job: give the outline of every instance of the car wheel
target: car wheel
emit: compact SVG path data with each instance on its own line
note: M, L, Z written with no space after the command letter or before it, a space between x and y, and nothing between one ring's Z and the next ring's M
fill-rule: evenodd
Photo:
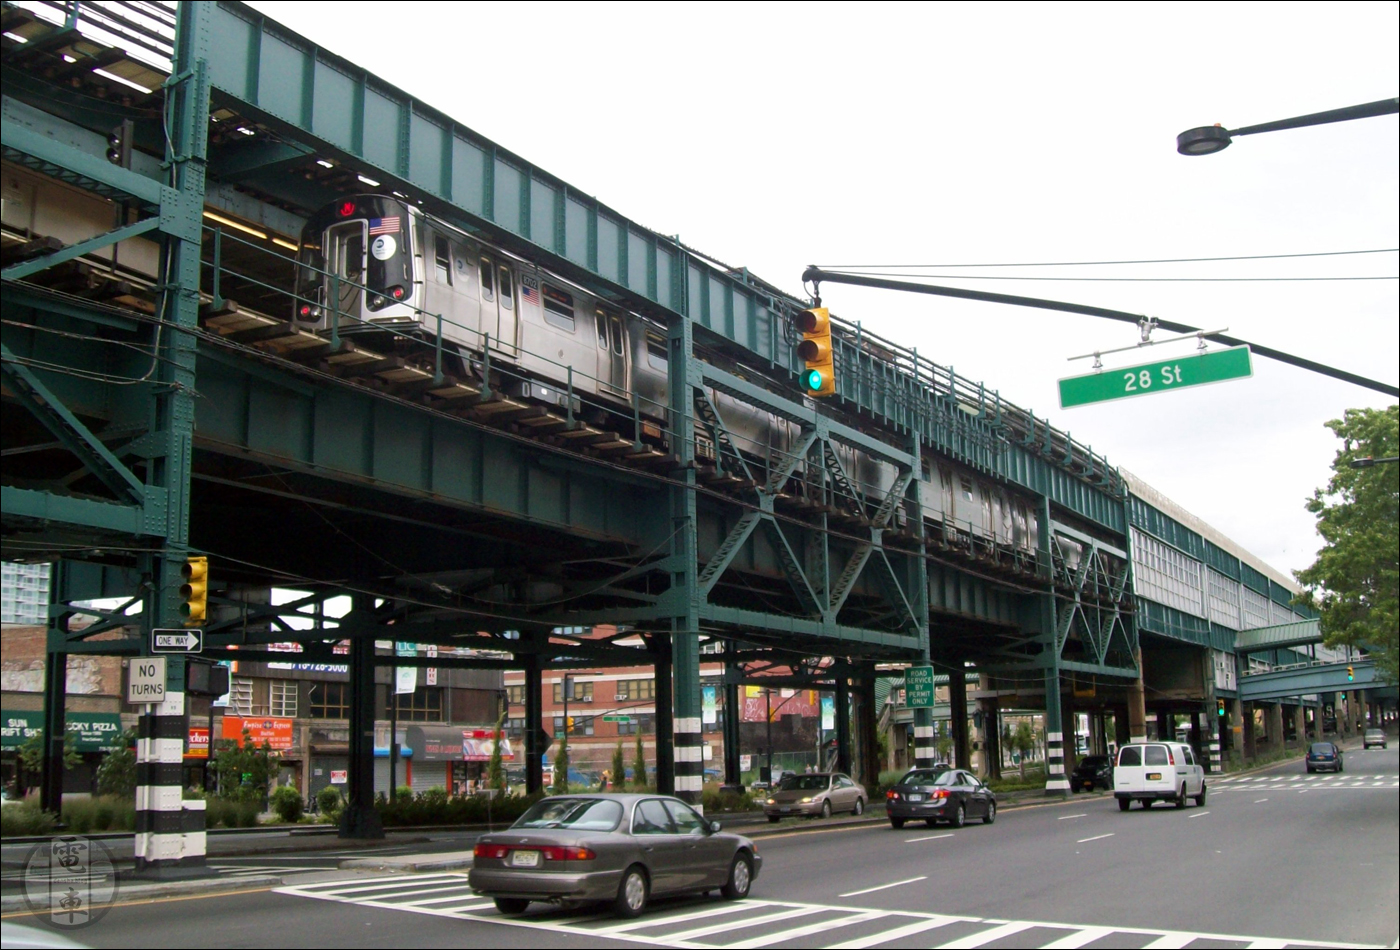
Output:
M831 805L829 800L823 801L821 811L821 816L823 819L827 819L831 817L832 811Z
M995 801L989 801L987 807L987 811L982 820L986 824L990 825L996 820L996 805Z
M1127 798L1121 798L1117 800L1120 811L1126 812L1129 808L1131 803L1131 800Z
M495 906L501 914L508 915L518 915L524 913L528 907L530 901L526 899L498 897L494 899Z
M1142 806L1144 810L1152 808L1156 801L1152 799L1142 799Z
M963 804L959 803L953 816L950 820L951 826L955 828L962 828L965 823L965 808Z
M1175 807L1179 809L1185 809L1187 802L1186 787L1184 783L1180 787L1177 795L1174 801Z
M646 873L640 865L632 865L625 870L619 886L618 893L613 903L616 915L625 918L634 918L640 915L646 907L648 892L648 885Z
M890 818L891 827L896 830L902 829L905 824L905 818Z
M728 879L721 891L724 898L728 900L739 900L747 897L752 883L752 863L746 854L741 853L736 855L732 863Z
M853 816L861 816L864 811L864 802L862 798L857 798L853 810Z
M1199 795L1195 796L1194 800L1197 807L1203 807L1205 804L1207 796L1207 787L1204 781Z
M769 823L778 823L780 820L780 816L774 815L768 815L767 819Z

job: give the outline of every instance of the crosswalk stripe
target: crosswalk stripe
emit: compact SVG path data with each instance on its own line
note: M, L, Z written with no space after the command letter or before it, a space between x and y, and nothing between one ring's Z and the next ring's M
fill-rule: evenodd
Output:
M665 935L663 939L668 942L682 942L727 931L765 924L828 911L831 909L821 906L808 905L788 909L752 918L746 918L736 921L729 921Z
M763 902L734 902L718 907L708 907L689 913L678 914L663 918L635 920L620 924L591 929L591 932L600 935L608 935L690 921L694 919L702 919L743 910L770 905Z
M965 919L966 918L937 916L932 917L893 929L832 945L824 950L860 950L883 943L891 942L922 933Z
M727 945L730 950L744 950L765 947L781 942L841 928L887 916L887 912L873 911L857 914L849 915L832 920L818 922L768 934Z
M1164 935L1146 945L1142 950L1180 950L1197 938L1197 934L1171 932Z
M989 930L955 939L935 946L940 950L971 950L1008 936L1030 929L1036 925L1029 922L1009 922Z
M1060 938L1045 945L1041 950L1077 950L1086 944L1107 936L1115 932L1113 928L1103 927L1088 927Z

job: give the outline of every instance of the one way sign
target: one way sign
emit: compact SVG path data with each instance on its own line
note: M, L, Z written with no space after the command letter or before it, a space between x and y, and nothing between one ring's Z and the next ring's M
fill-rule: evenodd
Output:
M154 628L152 632L151 649L153 653L202 653L203 629L168 629Z

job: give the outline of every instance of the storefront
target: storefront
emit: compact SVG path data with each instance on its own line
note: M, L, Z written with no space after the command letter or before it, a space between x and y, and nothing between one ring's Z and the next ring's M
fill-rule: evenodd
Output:
M78 765L64 772L64 793L95 793L96 770L107 753L119 749L122 729L118 713L69 712L66 717L66 728L74 740L73 747L82 760ZM19 750L27 741L43 735L43 712L35 710L0 712L0 768L6 788L19 794L38 785L39 775L24 770L19 758Z
M302 755L296 743L296 731L293 719L276 717L244 717L226 716L222 719L220 738L238 743L241 747L247 741L256 749L262 749L266 745L276 763L271 779L271 786L291 785L299 790L302 788Z
M415 725L407 726L407 741L416 751L412 775L412 786L415 792L434 787L443 787L453 794L461 794L484 783L486 766L490 759L494 745L494 727L487 725ZM503 765L515 762L515 754L509 738L503 736L501 749Z

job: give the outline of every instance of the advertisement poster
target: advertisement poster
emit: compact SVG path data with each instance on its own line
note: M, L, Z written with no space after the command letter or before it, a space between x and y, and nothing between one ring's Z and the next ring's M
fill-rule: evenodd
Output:
M284 718L251 718L227 716L222 719L222 738L229 739L242 744L244 731L248 733L254 746L260 748L265 740L273 751L286 751L293 748L293 720Z
M703 686L702 691L702 722L706 725L712 725L717 723L717 686Z

